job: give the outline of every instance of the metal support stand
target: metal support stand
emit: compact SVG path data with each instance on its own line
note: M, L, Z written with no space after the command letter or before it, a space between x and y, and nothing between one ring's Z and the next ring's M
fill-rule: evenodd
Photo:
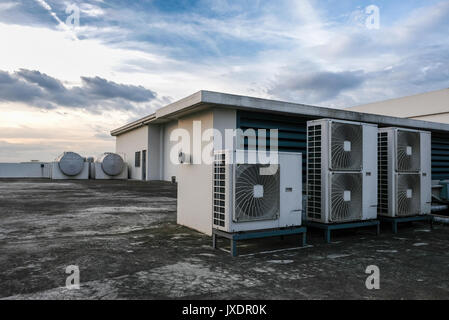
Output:
M430 225L430 228L433 229L433 222L434 220L432 215L420 215L418 216L400 217L378 216L379 220L383 222L391 223L392 227L392 231L395 235L398 231L398 224L400 223L409 222L428 221Z
M296 228L278 229L268 230L248 232L234 233L229 233L216 229L212 229L212 247L217 250L217 238L220 237L225 238L230 240L230 248L231 254L234 258L238 255L237 246L237 241L247 240L261 238L278 236L283 237L289 235L302 234L302 240L301 245L304 246L306 245L306 237L307 227L294 227Z
M350 229L359 228L363 227L376 226L376 235L380 235L380 224L379 220L370 220L368 221L364 221L354 222L335 224L326 224L310 221L306 221L306 226L308 227L322 229L324 230L324 236L326 243L331 243L331 231L333 230Z

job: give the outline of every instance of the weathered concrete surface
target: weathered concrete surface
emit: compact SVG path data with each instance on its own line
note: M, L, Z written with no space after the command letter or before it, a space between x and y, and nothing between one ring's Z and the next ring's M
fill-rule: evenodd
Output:
M449 227L438 224L432 233L426 224L402 225L399 235L392 235L387 225L380 237L376 237L372 229L335 232L332 244L324 244L321 232L309 234L309 248L295 248L300 240L296 237L247 242L239 246L242 256L232 259L227 252L210 249L211 239L176 224L176 191L174 185L161 182L111 181L82 181L0 180L0 298L25 299L152 299L156 298L231 299L411 299L449 299ZM364 269L371 264L378 265L381 273L381 289L374 291L366 290ZM81 272L81 290L65 290L65 268L69 265L78 265ZM228 245L223 239L219 245Z

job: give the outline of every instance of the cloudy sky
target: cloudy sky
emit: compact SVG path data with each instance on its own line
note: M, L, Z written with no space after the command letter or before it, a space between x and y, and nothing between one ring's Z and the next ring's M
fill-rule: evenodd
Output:
M114 139L109 136L110 130L149 113L162 106L202 89L277 99L328 107L340 108L449 87L449 0L369 0L279 0L275 1L253 0L177 0L73 0L67 1L45 0L0 0L0 162L28 161L34 159L49 161L65 150L73 150L87 156L114 150ZM373 4L379 9L379 21L372 9Z

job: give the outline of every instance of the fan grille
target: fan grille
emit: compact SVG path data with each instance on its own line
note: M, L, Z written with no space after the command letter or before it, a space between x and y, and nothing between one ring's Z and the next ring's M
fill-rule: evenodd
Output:
M397 135L397 170L400 172L416 172L420 170L420 133L418 132L406 131L398 130Z
M335 122L332 122L331 127L331 169L336 170L362 170L363 138L363 130L361 125Z
M389 190L388 187L388 132L379 132L378 135L378 213L383 214L387 214L389 210L388 195Z
M273 220L279 218L279 213L280 201L279 197L280 193L280 178L279 167L275 175L260 175L260 168L265 167L267 165L253 164L237 164L235 175L235 204L234 221L239 222L265 220Z
M416 215L420 214L420 174L397 174L397 209L396 211L398 216L405 216Z
M314 219L321 219L321 214L322 210L321 205L321 183L322 165L321 161L322 157L321 141L322 127L321 125L308 126L308 138L307 143L308 147L307 154L307 217Z
M362 173L337 173L331 175L331 209L330 222L343 222L357 220L361 219L362 215Z

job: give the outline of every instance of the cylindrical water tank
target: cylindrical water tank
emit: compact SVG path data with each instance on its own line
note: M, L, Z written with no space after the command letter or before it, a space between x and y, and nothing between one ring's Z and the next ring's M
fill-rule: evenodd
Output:
M116 176L122 173L124 167L124 163L123 159L119 154L113 153L105 153L97 159L97 162L101 163L101 166L103 170L107 175L112 176Z
M65 175L70 176L75 176L79 174L82 170L84 166L84 158L82 157L78 154L74 152L64 152L63 154L59 156L56 160L58 163L60 169Z

